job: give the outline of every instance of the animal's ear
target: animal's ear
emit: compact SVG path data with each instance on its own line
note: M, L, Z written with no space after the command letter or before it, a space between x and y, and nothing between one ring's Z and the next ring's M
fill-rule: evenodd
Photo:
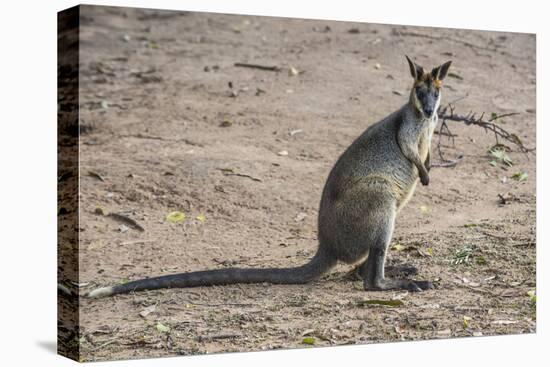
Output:
M422 67L416 64L406 55L405 56L408 62L410 68L411 76L416 80L418 80L424 73L424 71Z
M431 73L434 79L439 80L443 80L446 76L452 61L449 61L433 69Z

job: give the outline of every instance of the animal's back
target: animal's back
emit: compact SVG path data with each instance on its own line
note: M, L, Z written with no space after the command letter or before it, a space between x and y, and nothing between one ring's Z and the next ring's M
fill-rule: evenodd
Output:
M339 158L329 175L323 192L320 210L323 211L323 206L334 204L347 190L354 189L359 182L379 182L386 181L391 187L397 201L415 184L417 177L414 166L403 154L397 141L397 133L403 118L403 109L399 109L382 120L374 124L361 134Z

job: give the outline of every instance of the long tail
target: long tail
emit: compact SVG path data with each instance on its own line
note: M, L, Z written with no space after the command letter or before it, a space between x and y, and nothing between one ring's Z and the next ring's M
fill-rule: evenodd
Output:
M204 286L222 285L242 283L260 283L264 282L276 284L303 284L315 280L327 272L336 264L336 260L329 255L319 250L314 257L306 264L298 267L288 268L272 268L260 269L232 268L201 271L168 275L132 281L124 284L96 289L88 293L88 297L96 298L135 291L160 289L165 288L182 288Z

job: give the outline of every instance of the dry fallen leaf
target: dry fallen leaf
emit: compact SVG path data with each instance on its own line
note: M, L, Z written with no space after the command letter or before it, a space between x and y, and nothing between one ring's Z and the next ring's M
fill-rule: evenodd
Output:
M395 331L399 334L403 334L406 330L406 328L404 326L400 325L395 325Z
M172 211L174 212L170 212L166 217L166 220L170 222L175 223L181 222L185 220L185 214L179 211Z
M300 73L296 68L292 67L290 67L288 71L288 75L291 76L296 76Z
M104 216L105 214L105 210L101 207L99 206L95 208L94 213L98 215Z
M469 327L470 322L472 318L468 316L463 316L463 326L465 329Z
M146 231L145 230L141 225L127 215L122 213L111 213L107 214L107 217L115 219L115 220L123 223L123 224L131 227L142 232Z
M99 249L105 247L107 243L103 241L99 240L93 242L88 246L88 250L94 250Z
M502 325L506 325L515 324L519 322L520 321L510 320L496 320L492 322L491 323L491 324Z
M520 182L527 180L528 176L528 174L524 172L515 172L511 177L511 178L516 180Z
M93 177L103 182L105 181L103 177L98 173L93 171L88 171L88 176Z
M233 125L232 121L226 118L227 119L225 119L221 122L219 126L222 127L229 127Z
M405 245L399 244L395 244L392 248L392 250L399 251L397 252L404 251L407 247Z
M156 310L156 305L152 305L152 306L147 307L139 313L140 316L144 318L148 315ZM158 324L157 327L158 329Z
M159 332L163 332L166 333L170 331L170 328L168 326L164 325L160 322L156 324L156 328Z

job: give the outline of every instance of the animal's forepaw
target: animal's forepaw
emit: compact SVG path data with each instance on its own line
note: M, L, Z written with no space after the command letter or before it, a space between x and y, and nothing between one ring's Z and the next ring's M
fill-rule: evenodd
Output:
M420 180L422 184L422 185L426 186L429 185L429 176L427 175L422 175L421 177L420 175Z

